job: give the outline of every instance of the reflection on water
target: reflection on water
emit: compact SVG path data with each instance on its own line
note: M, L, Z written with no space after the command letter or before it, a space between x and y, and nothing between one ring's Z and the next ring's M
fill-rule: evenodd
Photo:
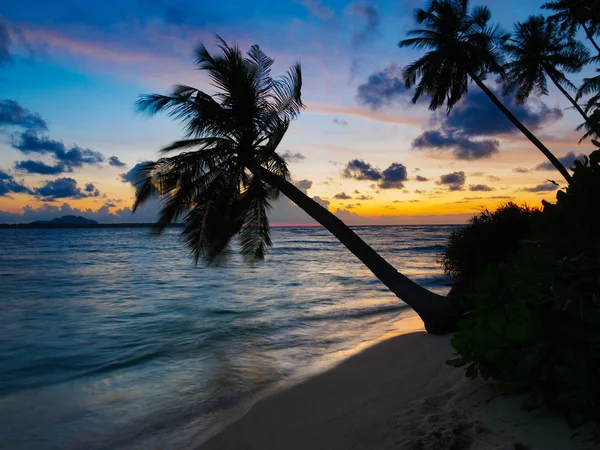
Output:
M15 449L180 448L192 447L218 425L246 411L259 394L329 365L367 342L394 330L406 309L370 272L322 228L278 228L273 232L274 248L264 264L245 266L236 255L218 267L194 267L175 230L155 240L146 229L0 230L0 448ZM397 268L421 284L442 294L449 288L435 260L452 227L358 227L357 232Z

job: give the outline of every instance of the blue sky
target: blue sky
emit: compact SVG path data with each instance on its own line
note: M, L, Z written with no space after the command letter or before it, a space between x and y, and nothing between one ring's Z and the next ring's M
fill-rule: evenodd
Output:
M7 0L2 4L0 42L0 98L6 106L17 104L22 114L40 117L46 124L43 134L47 141L63 145L66 153L22 151L17 125L0 124L0 177L24 188L0 191L0 222L24 221L75 212L103 221L146 221L154 218L156 204L132 217L129 209L134 191L124 175L138 163L157 157L157 150L181 135L178 125L163 117L148 118L135 114L134 102L141 93L167 92L172 83L190 84L211 91L205 79L193 66L193 50L200 41L212 47L215 33L245 49L255 43L276 60L275 72L282 72L296 60L302 63L304 78L303 95L307 108L291 128L279 151L301 156L290 159L292 176L306 191L350 223L459 223L479 210L512 199L536 204L555 195L545 180L558 178L554 172L543 169L543 155L506 125L473 85L468 97L452 116L429 112L425 104L412 105L397 77L401 68L419 55L395 45L413 25L411 11L423 1L237 1L203 2L157 0L88 2L72 0L57 2ZM579 135L573 131L580 121L555 89L545 99L534 99L519 111L536 129L536 134L560 157L590 152L589 145L577 145ZM491 0L475 3L491 7L493 20L511 30L512 22L537 13L543 1ZM406 174L391 188L343 175L349 164L358 159L383 174L387 168L405 166ZM274 223L308 223L309 219L284 199L276 205L271 217ZM475 142L456 141L453 147L436 147L440 134L469 129ZM32 161L53 168L54 173L32 173ZM590 67L570 79L576 84L594 71Z

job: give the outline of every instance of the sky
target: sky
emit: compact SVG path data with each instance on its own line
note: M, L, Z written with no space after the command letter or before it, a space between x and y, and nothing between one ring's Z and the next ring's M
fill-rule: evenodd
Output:
M138 163L158 158L158 150L182 136L180 125L163 116L147 117L135 112L135 100L144 93L167 93L174 83L188 84L213 93L205 76L194 68L194 50L200 42L215 51L215 34L245 50L256 43L275 60L274 73L283 73L298 60L302 65L304 111L291 127L278 152L287 158L293 179L298 187L350 224L415 224L462 223L483 208L492 208L511 200L536 206L555 197L556 186L547 180L562 180L537 149L520 135L475 85L450 114L428 111L426 99L414 105L401 79L401 69L420 55L417 51L398 48L397 44L414 25L412 11L425 3L421 0L281 0L225 0L218 2L175 0L129 0L81 1L5 0L0 8L0 223L30 222L74 213L103 222L153 222L160 203L154 201L132 216L133 189L130 175ZM581 120L557 90L551 87L549 95L518 106L510 95L502 100L566 164L593 150L589 144L577 144L581 134L574 130ZM510 31L514 22L540 12L541 0L489 0L471 3L490 6L493 21ZM311 224L311 219L286 199L278 199L269 215L273 224ZM570 77L576 85L594 70L590 67ZM485 82L495 91L499 91L492 77Z

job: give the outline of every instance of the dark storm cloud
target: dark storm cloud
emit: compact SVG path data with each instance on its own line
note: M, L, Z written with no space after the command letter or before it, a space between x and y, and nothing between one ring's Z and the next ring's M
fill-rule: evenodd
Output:
M448 186L450 191L462 190L463 187L466 181L466 177L464 171L456 172L446 174L441 176L439 181L436 182L436 184L441 185Z
M16 181L13 176L4 171L0 170L0 197L8 195L12 193L28 193L31 191L25 185Z
M136 174L139 169L145 165L151 162L152 161L145 161L135 165L134 167L127 172L119 175L120 180L124 183L129 183L133 185L136 179Z
M79 199L89 197L94 197L99 196L98 190L91 184L86 185L85 191L83 190L77 185L77 181L71 178L57 178L59 179L45 182L41 187L33 189L33 194L40 199L44 201L52 201L58 199L64 199L68 198L73 199Z
M476 184L478 185L470 185L469 187L469 191L478 191L487 192L495 190L495 188L486 185L480 184Z
M405 86L402 78L401 69L398 65L392 63L382 70L374 73L368 77L366 82L358 86L356 98L360 104L368 106L373 109L377 109L383 106L389 106L395 101L404 98L409 99L409 93Z
M352 199L352 196L349 195L344 192L342 192L335 195L334 196L335 199L341 200L345 200Z
M561 163L567 168L571 168L574 164L574 161L577 160L583 161L585 157L584 153L577 155L573 152L569 152L568 154L562 157L558 158ZM535 170L542 171L552 171L557 169L554 166L549 160L545 162L540 164L536 166Z
M537 186L532 187L528 188L524 188L523 191L532 192L532 193L545 192L550 192L558 190L558 186L553 183L549 182L546 183L537 185Z
M473 160L489 158L499 151L500 142L494 139L473 140L466 136L438 130L429 130L424 132L412 142L412 147L418 149L430 148L437 149L451 149L456 159L463 160Z
M16 169L24 171L28 173L46 175L54 175L69 171L63 164L49 165L43 162L31 160L27 160L23 161L15 162L15 167Z
M119 167L124 167L127 165L121 161L120 160L117 156L112 156L108 158L108 163L110 166Z
M342 175L346 178L350 178L358 180L364 180L377 181L381 179L382 175L380 171L376 168L370 164L362 160L355 159L350 161L342 171Z
M36 132L47 131L47 125L40 115L22 107L18 102L8 99L4 99L0 101L0 128L8 127L11 126L23 128L29 131Z
M301 161L306 159L306 157L302 154L298 152L297 153L293 153L289 151L284 152L279 155L285 160L288 162L296 162Z

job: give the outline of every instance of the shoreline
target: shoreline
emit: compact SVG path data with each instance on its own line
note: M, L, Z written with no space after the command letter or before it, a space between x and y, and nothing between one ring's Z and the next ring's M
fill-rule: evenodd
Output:
M588 438L589 430L573 432L560 417L545 409L527 413L520 408L522 396L504 396L480 379L473 381L465 378L463 370L449 367L444 362L452 356L451 336L433 336L425 333L417 316L404 319L399 334L380 341L341 361L326 371L261 397L240 419L223 425L222 429L200 445L197 450L247 449L289 449L366 450L381 449L436 450L510 450L587 450L595 447Z

